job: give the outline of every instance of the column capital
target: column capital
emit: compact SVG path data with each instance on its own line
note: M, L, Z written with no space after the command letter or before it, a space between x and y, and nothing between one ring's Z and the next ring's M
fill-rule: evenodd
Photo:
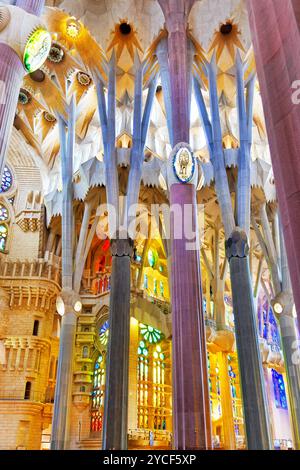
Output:
M67 288L66 288L62 290L60 294L57 298L56 303L57 310L60 315L63 316L67 314L72 313L76 316L79 314L82 308L82 304L81 300L80 295L71 289Z
M238 227L236 227L229 238L226 240L225 245L226 255L229 261L232 258L246 258L249 254L249 243L248 238L246 232Z
M130 259L133 255L134 241L130 238L116 238L111 240L111 250L112 256L121 257L130 257Z
M164 14L167 29L170 34L177 32L181 32L186 31L188 19L190 11L196 0L159 0L159 3Z
M274 299L271 302L272 308L275 315L277 319L279 319L283 317L293 318L293 312L294 300L292 292L283 291L276 295Z

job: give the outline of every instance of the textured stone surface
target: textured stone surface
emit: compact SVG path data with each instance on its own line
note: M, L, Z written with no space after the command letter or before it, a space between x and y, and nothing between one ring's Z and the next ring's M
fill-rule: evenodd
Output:
M24 73L22 64L18 56L10 47L3 43L0 43L0 83L1 87L0 94L0 173L2 173L9 143L9 139L12 128L18 100L19 92Z
M277 190L281 213L289 264L299 322L300 316L300 292L299 288L300 276L300 238L299 225L300 203L300 162L299 158L300 138L300 106L293 104L292 99L293 90L292 83L300 78L300 59L299 7L297 2L276 0L267 0L263 2L259 0L248 0L247 3L255 53L257 69L265 115Z
M235 319L236 339L240 370L240 380L243 393L243 404L246 435L247 437L247 445L249 450L266 450L271 448L266 396L264 385L263 375L256 322L248 257L232 256L229 261L234 315Z
M179 239L172 238L172 305L173 327L173 379L174 399L173 403L175 442L176 449L205 449L209 446L210 438L210 415L205 405L209 405L208 396L208 383L206 361L205 330L202 304L201 285L199 249L187 250L187 243L191 241L185 238ZM170 190L171 204L178 204L183 208L184 204L195 204L195 185L173 184ZM176 212L171 220L171 229L174 235L174 228L183 224ZM196 216L194 211L193 228L195 228Z
M28 12L37 16L40 16L43 10L45 2L45 0L17 0L16 2L16 6L18 6L22 8Z
M130 323L130 257L128 253L132 248L130 243L125 240L118 240L113 243L115 255L113 256L112 267L111 285L110 308L109 313L110 331L107 356L107 364L105 406L103 429L103 449L116 449L127 450L128 396L129 345Z
M243 258L249 255L249 245L247 235L244 231L237 228L232 234L230 238L225 242L226 255L229 260L233 257L236 257Z

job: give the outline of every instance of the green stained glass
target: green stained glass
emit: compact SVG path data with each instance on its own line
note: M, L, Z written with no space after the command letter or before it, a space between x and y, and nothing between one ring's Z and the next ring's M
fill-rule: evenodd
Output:
M140 324L140 328L142 336L143 336L144 340L148 341L150 344L154 344L162 340L162 335L161 331L151 326L149 326L144 324Z
M43 64L47 58L50 51L51 45L51 36L44 28L39 28L32 33L27 42L25 47L23 60L25 68L27 72L31 73L39 69Z
M0 251L4 252L6 248L6 244L7 240L8 230L6 226L6 225L1 224L3 225L0 225Z

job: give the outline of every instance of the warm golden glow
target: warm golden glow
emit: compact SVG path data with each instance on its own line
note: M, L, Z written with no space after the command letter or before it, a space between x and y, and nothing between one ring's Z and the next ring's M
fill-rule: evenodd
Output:
M220 29L214 33L213 40L209 50L209 53L216 49L216 58L218 63L223 51L227 49L232 60L234 62L235 54L235 47L236 47L244 52L244 48L239 38L241 34L238 28L238 25L234 24L232 20L227 20L224 25L220 25ZM226 33L222 32L222 27L227 26L228 28Z
M69 19L68 19L66 23L66 33L69 37L73 39L77 39L79 36L81 32L81 26L79 22L73 17Z
M113 37L108 47L107 52L111 51L112 49L116 47L116 59L119 60L121 56L124 49L126 48L128 51L132 60L134 60L134 52L135 48L142 52L144 51L141 46L137 37L137 32L134 28L132 24L127 21L127 19L122 19L119 23L115 25L115 28L112 32Z

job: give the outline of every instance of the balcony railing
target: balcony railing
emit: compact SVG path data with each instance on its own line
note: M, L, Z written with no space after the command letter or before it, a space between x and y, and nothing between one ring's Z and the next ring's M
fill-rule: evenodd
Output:
M0 401L12 401L31 402L42 403L46 403L46 394L41 392L37 392L31 391L28 395L24 392L16 391L2 391L4 390L0 391Z

